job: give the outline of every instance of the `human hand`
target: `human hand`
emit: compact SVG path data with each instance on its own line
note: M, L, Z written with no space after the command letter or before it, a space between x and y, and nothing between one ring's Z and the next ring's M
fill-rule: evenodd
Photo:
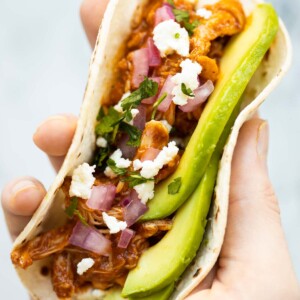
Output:
M9 232L13 240L19 235L31 218L33 214L38 207L47 192L41 182L34 178L27 176L15 179L6 185L3 190L1 200L4 213ZM34 143L44 152L48 155L49 159L56 171L59 170L70 145L76 128L77 118L71 115L57 115L49 118L42 123L38 128L33 137ZM98 29L100 25L108 0L84 0L81 6L81 19L89 41L93 48L96 41Z
M279 206L272 186L269 179L267 165L268 139L268 123L259 119L252 119L244 124L240 132L232 163L230 198L227 229L224 242L219 259L217 264L206 280L186 300L238 299L273 300L290 299L300 299L300 289L294 272L281 223Z
M229 214L225 240L218 265L210 275L188 299L192 300L211 299L300 299L299 289L290 259L281 225L278 204L268 177L266 165L267 145L267 124L260 120L255 119L246 123L241 130L232 166L232 175ZM6 186L2 195L2 202L9 230L14 239L24 227L42 200L46 192L42 184L34 178L24 177L13 181ZM34 136L34 143L48 155L55 169L59 169L70 145L76 126L76 118L69 115L50 117L40 126ZM82 21L91 45L94 46L100 21L108 1L85 0L81 8Z

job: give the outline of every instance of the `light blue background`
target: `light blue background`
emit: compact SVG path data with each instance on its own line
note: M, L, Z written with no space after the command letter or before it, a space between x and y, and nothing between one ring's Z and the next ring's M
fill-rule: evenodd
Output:
M48 116L56 113L67 112L78 113L86 81L90 54L90 50L80 23L79 12L80 0L51 1L35 0L22 1L0 0L0 166L0 189L9 180L17 176L30 175L37 177L48 187L54 178L54 174L44 154L34 147L31 138L37 125ZM290 250L297 273L300 278L300 165L299 144L300 134L300 103L299 99L300 73L300 44L298 40L300 36L300 0L272 0L292 35L295 51L293 67L278 89L270 97L261 110L261 115L271 123L271 140L269 161L270 174L280 201L283 222ZM26 293L17 278L9 259L11 243L6 230L2 212L0 212L0 299L27 299Z

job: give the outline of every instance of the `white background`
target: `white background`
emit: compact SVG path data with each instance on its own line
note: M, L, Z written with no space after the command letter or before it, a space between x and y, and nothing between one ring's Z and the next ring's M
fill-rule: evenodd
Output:
M16 176L29 175L37 177L48 187L54 178L54 174L44 154L34 147L31 138L37 125L49 115L64 112L78 113L86 81L90 54L90 49L80 24L79 11L80 0L54 0L50 1L36 0L19 1L9 0L0 0L0 146L0 190L5 183ZM274 5L286 23L293 38L295 54L292 69L281 85L269 98L261 110L261 115L270 122L271 132L271 140L269 161L271 177L280 201L283 223L297 274L300 280L300 170L300 157L299 153L300 139L300 104L299 100L300 70L300 44L297 40L300 35L300 21L298 13L300 9L300 2L293 0L273 0ZM0 275L1 299L27 299L27 294L17 279L9 259L11 243L6 230L2 210L0 216Z

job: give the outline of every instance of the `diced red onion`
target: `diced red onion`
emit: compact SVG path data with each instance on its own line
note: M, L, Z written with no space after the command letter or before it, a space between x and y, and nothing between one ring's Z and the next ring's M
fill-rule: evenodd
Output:
M143 162L147 160L153 161L157 156L159 154L160 150L155 148L150 147L150 148L145 151L141 157L140 161L141 160Z
M137 88L139 87L140 83L144 80L147 75L148 77L149 67L149 63L148 50L147 48L143 48L133 52L133 71L134 69L132 81L134 87Z
M149 66L152 67L156 67L161 65L161 60L160 53L157 47L156 47L152 38L149 38L147 42L147 46L149 59Z
M126 228L126 229L122 231L118 244L118 247L121 248L126 249L128 246L135 233L134 231L128 228Z
M139 197L138 196L138 192L137 194L136 190L132 189L130 194L130 198L131 200L135 200L140 201Z
M169 20L175 20L175 17L172 10L171 6L167 5L163 5L162 7L157 9L155 15L155 26L164 21Z
M131 201L132 200L128 197L125 197L120 203L122 207L126 207Z
M200 104L204 103L214 90L214 85L212 81L208 80L207 82L195 90L194 91L195 98L189 99L187 104L183 106L179 106L179 109L183 111L184 112L191 112L195 110Z
M102 185L94 186L92 189L91 195L89 199L88 199L86 203L88 207L97 210L106 211L110 210L111 207L115 197L116 191L116 187L112 184L100 184Z
M142 101L143 104L154 104L157 98L157 95L154 96L149 98L147 98L143 100ZM157 85L160 85L161 79L160 77L150 77L152 78L148 78L155 82L159 84Z
M136 154L137 148L127 145L127 143L129 140L129 136L127 133L123 133L120 138L120 139L117 140L117 146L122 152L122 157L132 160Z
M129 227L135 223L148 209L148 207L139 200L135 199L134 198L124 209L124 218L128 226Z
M166 80L157 98L158 100L164 93L168 93L166 97L158 107L158 110L162 112L166 112L169 108L171 104L173 96L172 97L172 92L175 86L175 83L173 83L171 74L169 75Z
M94 229L88 226L83 225L81 222L77 222L77 223L73 229L72 233L69 239L70 244L95 253L102 255L107 256L110 254L111 250L111 241L106 238L100 233L98 232Z
M139 129L142 130L144 130L146 122L146 107L143 105L139 105L137 109L139 110L139 112L133 120L133 125Z

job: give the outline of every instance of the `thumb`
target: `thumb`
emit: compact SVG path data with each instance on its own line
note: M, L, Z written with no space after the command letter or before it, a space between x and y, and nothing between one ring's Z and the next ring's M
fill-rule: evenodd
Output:
M227 230L219 262L220 267L217 276L227 287L234 284L234 288L241 291L247 290L250 300L252 291L254 300L256 295L263 295L267 291L273 295L266 295L266 299L284 299L285 295L279 296L282 291L287 291L286 283L288 283L288 290L297 290L298 286L288 251L280 219L280 213L278 203L268 176L267 159L269 130L267 122L257 119L252 119L246 123L241 130L232 162L232 169L230 199Z

